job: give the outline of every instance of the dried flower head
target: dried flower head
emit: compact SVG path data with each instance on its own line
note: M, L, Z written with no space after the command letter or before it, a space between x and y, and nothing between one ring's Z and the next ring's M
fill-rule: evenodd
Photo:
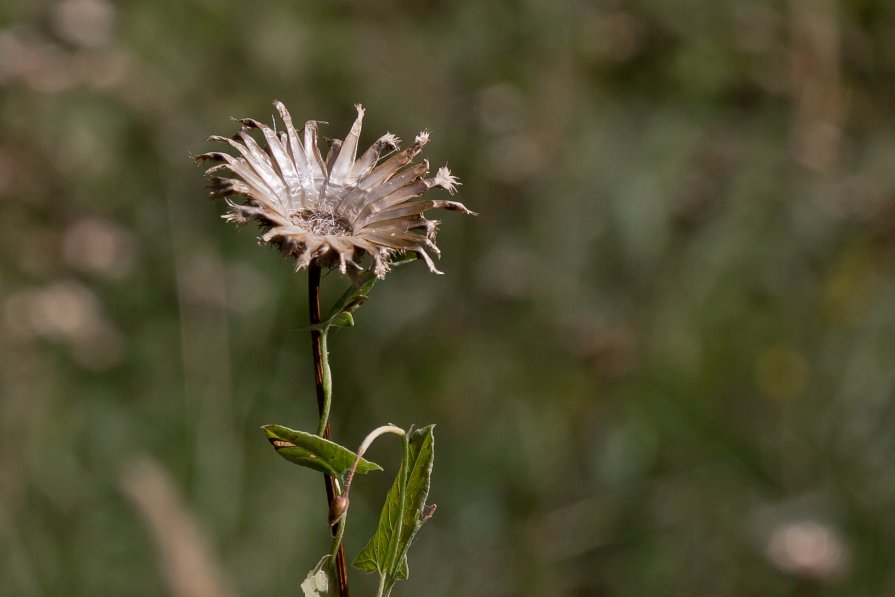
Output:
M356 155L365 110L357 104L357 118L344 141L333 139L325 160L317 147L317 121L307 121L301 139L285 106L277 100L274 104L286 130L281 132L252 119L241 119L242 129L232 138L213 136L208 140L228 144L239 152L238 156L216 151L201 155L196 159L220 162L207 170L212 197L226 197L230 210L223 218L240 225L255 219L264 231L260 241L278 246L285 254L296 256L296 270L315 264L326 266L338 265L342 273L347 273L347 265L362 270L358 262L365 252L373 258L373 270L380 279L389 271L389 259L397 253L413 252L425 261L432 272L439 273L426 250L441 255L434 242L438 222L424 218L425 211L441 208L472 214L462 203L448 200L416 200L432 187L440 187L453 195L459 183L446 167L440 168L433 178L427 178L429 162L412 163L430 137L427 132L420 133L410 147L398 152L399 138L389 133L385 134L360 156ZM258 129L265 139L262 145L249 133L251 129ZM220 171L229 171L234 177L217 176ZM243 198L242 202L233 201L233 196Z

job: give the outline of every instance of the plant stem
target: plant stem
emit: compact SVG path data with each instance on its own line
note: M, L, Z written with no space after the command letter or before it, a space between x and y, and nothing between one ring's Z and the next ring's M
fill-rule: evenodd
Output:
M315 375L316 395L320 422L317 434L326 439L331 439L331 430L328 420L331 398L331 379L326 348L326 337L323 331L312 328L311 335ZM313 264L308 267L309 318L311 326L321 322L320 295L321 269L319 265ZM335 559L334 566L337 588L337 596L342 597L349 597L348 581L344 550L340 541ZM336 479L330 475L324 475L327 499L327 508L339 491Z
M344 478L345 482L342 495L347 497L354 476L359 462L374 440L386 433L392 433L402 437L407 434L404 430L396 426L389 424L377 428L370 432L358 448L354 462Z
M322 384L318 383L318 406L320 415L318 424L317 435L329 439L331 434L329 423L329 417L331 405L331 392L332 388L331 373L328 358L329 355L327 343L328 337L328 329L324 328L323 330L316 332L318 335L322 366ZM320 385L322 385L323 396L322 405L320 403ZM316 368L316 358L315 360L315 370Z
M331 557L334 562L338 553L342 548L342 541L346 524L347 511L338 521L332 548Z

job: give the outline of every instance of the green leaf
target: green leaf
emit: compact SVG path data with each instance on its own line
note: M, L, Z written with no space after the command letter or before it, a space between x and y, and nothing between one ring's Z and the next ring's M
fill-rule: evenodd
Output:
M331 326L342 327L353 327L355 322L351 313L346 311L343 311L333 318L330 323Z
M372 289L377 279L371 272L365 272L359 284L353 285L347 290L337 299L329 313L326 320L334 323L340 314L346 313L350 314L362 305L367 300L367 296Z
M356 458L356 454L344 447L331 441L310 433L294 430L278 425L266 425L262 427L268 439L278 453L287 460L293 463L341 478L347 470L351 468ZM375 470L383 470L380 466L361 457L356 470L357 473L365 473Z
M389 261L389 265L391 269L419 260L419 256L414 253L403 253L405 254L400 254L394 257Z
M370 271L365 271L360 276L359 280L346 290L335 302L322 324L316 324L321 330L331 326L353 327L354 323L351 314L368 300L368 296L377 280L376 276ZM414 261L419 257L411 253L397 256L388 263L393 268Z
M389 491L374 535L353 562L353 566L367 572L376 572L387 577L387 586L392 586L396 580L406 579L409 574L406 557L410 544L423 523L421 520L429 490L434 459L434 424L405 435L404 457L394 483Z

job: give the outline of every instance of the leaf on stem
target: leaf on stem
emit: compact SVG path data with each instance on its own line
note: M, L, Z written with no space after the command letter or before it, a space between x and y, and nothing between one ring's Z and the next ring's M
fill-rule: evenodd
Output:
M329 566L325 566L330 558L330 555L325 555L312 570L311 569L300 586L304 597L322 597L328 594L330 581L328 572Z
M278 425L264 425L262 429L278 454L290 462L327 474L336 476L341 479L344 474L354 463L356 454L350 450L336 443L313 434L294 430ZM377 470L383 470L380 466L361 457L356 470L357 474Z
M377 280L372 271L365 271L357 281L336 300L322 324L318 324L321 328L330 326L349 327L355 325L351 314L367 301L369 294ZM417 260L417 255L411 253L398 256L388 264L393 268Z
M344 310L332 319L329 325L336 327L353 327L355 322L351 313Z
M377 279L371 272L365 272L359 283L352 286L336 300L326 319L328 322L333 322L342 314L350 314L362 305L367 299L369 294Z
M424 515L434 461L434 425L430 425L404 436L404 456L399 471L386 499L375 534L353 562L353 566L367 572L375 572L386 577L386 586L391 587L396 580L406 579L409 575L406 556L410 543L425 520Z

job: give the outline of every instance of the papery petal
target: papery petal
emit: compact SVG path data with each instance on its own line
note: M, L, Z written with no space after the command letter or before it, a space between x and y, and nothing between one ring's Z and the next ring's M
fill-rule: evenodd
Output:
M422 148L428 141L428 134L420 133L416 138L414 144L391 157L383 163L375 167L370 174L359 181L358 188L365 189L370 189L386 182L393 176L403 167L412 161L415 156L418 155Z
M305 160L314 179L322 181L326 175L325 166L317 144L318 121L309 120L305 123L304 130L304 144Z
M251 119L245 119L241 121L261 130L268 147L268 152L274 161L267 160L285 184L290 198L290 208L304 207L302 180L294 162L282 144L275 131L269 127ZM246 142L247 148L257 144L252 137L245 132L241 132L240 137Z
M271 209L283 213L283 206L285 202L285 185L281 183L276 188L272 188L256 169L252 167L245 158L237 158L223 152L211 152L197 156L197 159L205 159L224 162L233 173L239 176L258 192L251 195L256 200L266 205Z
M342 210L348 220L354 222L360 217L368 214L375 209L377 204L384 198L397 190L418 180L428 172L428 163L424 161L405 170L385 183L367 191L348 195L342 204Z
M330 183L334 185L342 185L354 167L358 142L362 127L362 123L364 115L364 109L359 103L355 107L357 111L357 117L344 141L336 159L332 166L328 170Z
M387 148L392 150L397 148L400 141L396 136L390 133L387 133L381 137L356 160L351 172L346 183L351 184L356 184L358 180L371 172L380 158L381 152Z

